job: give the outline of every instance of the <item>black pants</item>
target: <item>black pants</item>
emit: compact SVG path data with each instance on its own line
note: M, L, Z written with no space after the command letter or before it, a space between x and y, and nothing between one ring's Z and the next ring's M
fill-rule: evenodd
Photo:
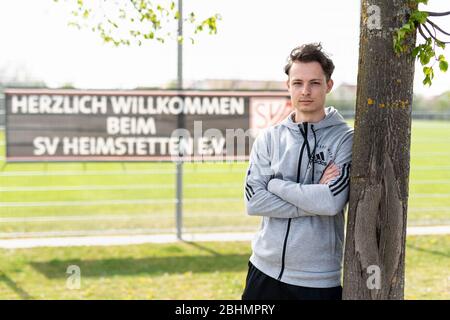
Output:
M284 283L268 276L255 267L250 261L246 282L246 286L242 296L242 300L342 300L342 288L341 286L329 288L313 288L297 286Z

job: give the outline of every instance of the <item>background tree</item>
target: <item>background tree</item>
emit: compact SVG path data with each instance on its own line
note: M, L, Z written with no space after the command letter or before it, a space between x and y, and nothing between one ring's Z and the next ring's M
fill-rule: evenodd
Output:
M89 28L94 32L98 33L105 42L112 43L117 46L136 44L140 46L146 41L150 41L154 40L162 43L171 38L176 39L178 25L177 20L179 20L181 15L175 2L170 0L131 0L127 1L115 0L53 0L62 4L66 4L72 15L69 25L79 28ZM196 34L206 32L213 34L217 33L217 22L222 18L218 13L207 17L198 18L195 12L190 12L183 20L187 28L184 28L184 37L177 39L182 42L186 37L193 43Z
M358 74L355 125L350 194L344 265L344 299L404 299L405 248L407 217L408 189L410 165L411 119L414 71L414 56L424 65L424 84L430 85L433 77L432 66L426 66L436 54L436 46L445 48L444 42L435 36L422 34L422 28L429 20L430 13L418 11L418 2L426 3L426 0L399 0L395 1L373 0L361 0L359 69ZM447 70L447 65L444 56L437 56L441 70ZM416 47L416 30L424 37L426 42Z

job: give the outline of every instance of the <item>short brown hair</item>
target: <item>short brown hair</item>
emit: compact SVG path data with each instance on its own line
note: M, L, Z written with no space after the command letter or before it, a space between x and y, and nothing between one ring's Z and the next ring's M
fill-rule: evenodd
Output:
M304 44L293 49L290 54L287 60L287 63L284 68L285 73L289 76L289 72L291 67L294 62L318 62L321 66L324 72L327 81L330 79L335 67L332 61L327 54L323 52L321 43L312 43L308 44Z

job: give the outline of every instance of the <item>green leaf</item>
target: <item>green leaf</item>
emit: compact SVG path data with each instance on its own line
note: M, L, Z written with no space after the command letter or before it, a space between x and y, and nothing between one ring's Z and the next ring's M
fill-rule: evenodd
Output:
M407 23L404 25L403 25L401 29L405 31L409 31L413 29L410 23L409 22Z
M444 60L439 62L439 67L442 72L446 72L448 69L448 62Z
M81 27L77 22L73 21L70 21L66 24L71 27L76 27L79 31L81 28Z
M397 53L401 53L402 48L401 47L397 38L394 38L393 41L394 51Z
M411 15L410 19L413 21L420 23L418 24L423 24L425 23L427 18L428 18L428 13L420 11L414 11Z
M427 17L428 19L428 14L424 12L420 12L420 14L418 18L418 22L422 24L426 23Z
M194 23L196 18L195 15L194 11L193 13L192 11L189 15L189 18L188 18L191 23Z
M422 49L422 47L420 46L416 47L412 50L412 53L413 57L416 57Z
M120 8L119 10L119 14L120 12L119 18L124 19L126 18L126 11L124 9Z
M423 53L419 55L419 59L422 65L425 65L429 63L430 59L430 58L426 53L422 52Z
M435 41L435 42L437 46L443 49L445 49L445 43L438 40Z
M118 28L118 26L115 22L110 19L107 19L107 22L113 26L114 28Z

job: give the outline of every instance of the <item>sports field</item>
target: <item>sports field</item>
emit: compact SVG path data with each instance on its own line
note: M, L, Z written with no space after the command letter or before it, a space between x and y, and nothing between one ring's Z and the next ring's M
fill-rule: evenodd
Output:
M58 235L155 233L175 232L175 164L169 163L4 163L5 150L4 133L0 131L0 238ZM259 226L259 218L246 216L243 201L242 187L247 163L188 163L184 165L184 209L183 226L185 232L253 231ZM409 210L408 225L450 224L450 122L438 121L413 121Z
M78 247L15 249L0 249L0 299L239 299L244 285L247 262L251 251L249 242L199 243L180 242L175 244L158 244L100 247ZM4 134L0 131L0 238L60 235L119 234L175 232L175 166L171 163L4 163ZM253 231L258 227L259 218L245 216L242 195L242 186L247 164L190 163L184 166L184 232ZM450 122L413 121L413 133L409 213L409 225L433 225L450 224ZM448 272L450 240L449 235L407 237L405 299L450 299L450 276ZM70 264L81 267L81 288L76 290L68 290L66 269Z

